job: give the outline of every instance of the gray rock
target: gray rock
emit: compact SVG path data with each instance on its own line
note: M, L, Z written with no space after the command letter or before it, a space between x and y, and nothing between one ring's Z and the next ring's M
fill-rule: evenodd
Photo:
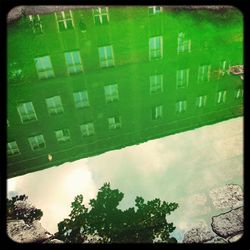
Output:
M243 234L244 233L239 233L241 234L238 234L229 238L228 241L231 243L236 242L242 238Z
M59 243L65 243L63 241L56 239L50 239L45 241L42 243L55 244L59 244L57 243L61 244Z
M200 226L195 227L185 233L184 236L183 243L204 243L208 241L213 239L214 237L214 236L210 229L208 229L208 227L204 225L200 225Z
M224 238L225 238L236 235L237 234L243 232L243 207L241 207L232 210L226 213L221 214L217 216L212 217L212 223L211 225L214 232L220 236Z
M24 220L11 220L7 222L7 233L10 238L14 241L20 243L28 243L41 242L46 240L51 237L52 237L52 235L44 229L38 221L34 221L31 225L25 224Z
M23 14L25 7L23 6L18 6L13 8L12 8L9 12L7 16L7 22L9 23L14 21L20 18Z

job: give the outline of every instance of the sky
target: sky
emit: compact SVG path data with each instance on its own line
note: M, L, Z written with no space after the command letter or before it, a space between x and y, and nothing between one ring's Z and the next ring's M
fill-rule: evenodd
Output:
M100 155L64 164L44 170L9 179L7 183L8 191L8 196L19 194L26 194L33 205L43 211L42 224L49 232L55 233L59 222L68 216L71 210L70 205L76 195L83 194L84 203L87 207L89 199L95 198L99 188L106 182L110 182L112 190L118 188L125 195L119 206L123 209L133 206L136 196L142 196L146 201L156 198L170 202L178 202L180 207L167 218L179 229L175 233L176 238L183 237L177 234L184 231L197 221L204 221L208 224L211 220L211 216L220 213L213 205L209 196L209 191L231 183L243 185L243 117L238 117L230 120L150 141L137 145L126 147L122 149L107 152Z

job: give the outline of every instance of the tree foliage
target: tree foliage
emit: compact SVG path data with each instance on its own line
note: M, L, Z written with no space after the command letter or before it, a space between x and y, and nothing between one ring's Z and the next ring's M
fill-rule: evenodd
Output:
M43 212L39 209L36 208L28 203L27 202L28 196L24 195L19 195L21 196L17 196L13 197L10 199L7 198L7 218L10 219L21 219L25 221L25 223L31 224L34 220L40 220L43 215Z
M135 207L129 208L123 211L117 207L125 195L117 189L112 190L109 183L105 183L99 190L96 199L91 199L89 203L90 208L86 208L83 203L83 195L77 195L71 205L72 210L68 218L65 219L58 224L58 231L56 234L57 237L65 242L74 243L81 243L95 241L105 243L152 243L156 238L160 239L160 242L176 242L176 239L169 236L175 229L173 223L168 223L165 216L168 215L178 207L178 203L168 203L159 199L155 199L147 202L146 203L142 197L136 197L135 202Z

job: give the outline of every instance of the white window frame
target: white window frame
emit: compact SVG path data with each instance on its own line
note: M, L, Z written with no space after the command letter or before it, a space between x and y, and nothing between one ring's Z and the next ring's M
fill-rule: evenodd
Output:
M31 22L32 28L34 34L39 33L43 33L43 29L40 17L40 15L38 14L34 15L29 15L29 21ZM36 22L38 22L39 31L38 32L36 27L35 29Z
M189 71L191 70L187 69L180 69L176 71L176 87L177 89L181 88L185 88L188 87L189 81Z
M81 135L85 137L86 136L90 136L94 134L95 132L94 124L91 122L83 124L80 125L80 127Z
M32 151L36 151L41 150L46 148L46 143L43 135L41 134L34 136L28 138L29 143L32 150ZM43 143L44 145L45 146L41 148L39 145ZM39 147L36 149L34 149L35 146Z
M186 37L186 34L184 32L180 32L179 34L178 32L177 43L177 54L183 53L186 52L190 53L191 51L191 39L184 38Z
M185 100L181 100L177 102L176 103L176 112L178 113L182 113L186 111L187 109L187 101Z
M79 50L74 50L76 51L68 51L64 53L66 66L67 66L68 75L71 75L77 73L83 72L83 68L82 63L80 52ZM70 57L73 63L72 64L68 64L67 62L66 55L67 53ZM80 63L76 63L73 55L75 53L76 53L79 59Z
M63 113L64 111L62 103L61 98L60 96L54 96L52 97L46 98L46 103L48 111L49 114L51 115ZM52 103L51 107L48 106Z
M105 46L99 47L98 49L99 59L100 67L103 68L110 67L115 65L114 58L114 56L113 45L107 45ZM108 48L109 47L111 47L111 58L108 57L108 52L107 54ZM101 50L105 51L104 52L104 58L105 59L101 58Z
M88 107L90 106L89 101L88 93L87 90L82 91L74 92L73 95L75 106L77 108L81 108ZM76 101L78 96L79 99L81 100L78 102Z
M105 99L106 103L111 103L119 100L119 95L118 84L112 84L104 86L104 91Z
M150 87L150 94L158 93L163 92L163 74L155 74L157 75L152 75L149 77Z
M107 17L107 21L109 24L109 8L107 7L97 7L93 9L92 8L94 23L97 24L101 24L101 25L103 24L103 20L104 16ZM95 17L98 17L99 21L99 23L96 23L96 21ZM95 10L98 10L99 13L95 13ZM103 11L103 8L105 8L105 11Z
M217 96L217 104L225 103L226 102L226 98L227 92L226 90L220 90L222 91L218 91Z
M163 57L163 36L153 36L155 37L150 37L149 39L149 58L150 62L152 60L162 59ZM156 48L157 44L157 39L160 39L160 48ZM151 40L153 44L153 47L150 47L151 45Z
M198 72L198 83L205 82L206 82L210 81L211 71L211 65L201 65L200 67L199 65Z
M22 103L17 106L17 110L19 114L21 122L24 124L25 123L36 121L37 121L37 116L32 102L25 102L27 103ZM26 106L30 105L30 109L32 109L32 112L29 112L28 107ZM24 109L24 113L21 113L20 109L22 109L20 108ZM24 117L28 117L27 121L26 119L25 121Z
M198 96L196 102L196 106L199 108L201 108L205 106L206 105L207 97L208 96L204 95L202 96Z
M56 21L57 23L58 31L61 32L59 26L59 21L60 23L62 22L66 31L68 28L67 21L69 21L70 20L72 24L73 30L75 26L74 24L74 20L73 17L72 12L71 10L67 10L65 11L60 11L61 15L62 15L62 19L60 20L58 20L58 17L56 12L55 15ZM70 15L70 18L66 18L65 16L65 12L68 11Z
M148 7L149 13L149 15L153 15L158 14L162 12L162 7L160 6L150 6ZM152 13L150 13L150 11L152 8Z
M108 126L110 130L113 130L121 127L121 117L119 116L115 116L113 117L109 117L108 120Z
M10 141L12 142L8 142L7 145L7 152L8 156L19 155L20 153L20 151L18 145L16 141Z
M56 130L55 133L56 138L57 142L67 142L71 140L70 131L70 130L66 128L64 129ZM66 131L66 135L65 133Z
M51 59L49 55L46 55L46 56L38 57L34 59L37 72L39 80L40 79L46 79L51 78L55 76L52 63L51 64ZM49 61L49 63L50 67L46 67L45 63L44 62L44 61L46 57L48 57ZM42 65L42 69L39 69L37 65L38 61Z
M152 113L152 118L153 120L157 120L161 118L163 115L163 105L159 105L154 107L153 106Z
M239 88L236 90L235 97L237 99L243 98L244 91L243 88Z

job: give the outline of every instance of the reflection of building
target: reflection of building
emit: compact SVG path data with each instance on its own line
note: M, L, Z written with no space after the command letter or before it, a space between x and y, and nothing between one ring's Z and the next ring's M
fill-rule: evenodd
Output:
M13 24L8 27L8 115L7 119L8 133L7 151L8 157L8 176L12 177L96 154L149 140L242 115L242 101L243 91L241 79L229 74L229 66L242 64L242 22L230 23L229 19L224 25L217 25L213 20L207 27L207 21L196 20L192 16L183 18L180 12L168 12L162 7L149 8L145 7L105 7L60 11L56 13L44 15L30 15ZM241 20L240 14L235 10L237 19ZM233 37L241 37L234 41ZM209 33L205 32L209 28Z

